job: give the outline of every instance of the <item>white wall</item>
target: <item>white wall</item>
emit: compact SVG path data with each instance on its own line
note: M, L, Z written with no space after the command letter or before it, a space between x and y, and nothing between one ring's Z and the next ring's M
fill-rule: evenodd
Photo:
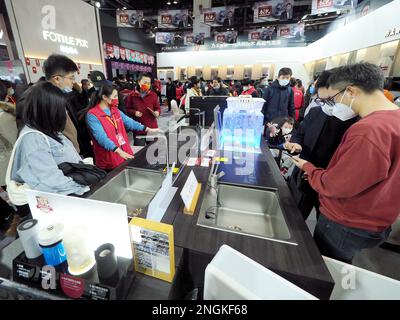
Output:
M400 0L395 0L390 3L343 27L328 34L324 37L308 46L305 55L305 61L308 62L360 49L395 40L400 39L400 34L392 37L385 37L388 31L394 28L400 28L400 19L398 14L400 11Z

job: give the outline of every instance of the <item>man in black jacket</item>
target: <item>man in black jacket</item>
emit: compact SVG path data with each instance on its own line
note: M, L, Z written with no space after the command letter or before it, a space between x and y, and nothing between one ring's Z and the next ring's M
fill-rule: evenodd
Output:
M166 90L166 94L168 105L168 111L171 111L171 102L172 100L176 100L176 87L174 83L173 83L171 78L168 78L167 86Z
M349 127L356 122L358 118L353 118L346 121L342 121L333 116L328 116L325 112L329 106L323 105L319 107L312 108L306 116L296 132L291 138L291 142L285 144L285 148L291 152L301 152L300 157L311 162L320 168L326 168L340 143L344 134ZM317 209L317 218L319 215L319 199L318 194L309 184L304 174L299 168L295 167L289 179L289 187L300 211L306 221L313 207ZM319 77L315 85L315 90L319 92L323 90L327 90L327 81L331 73L331 71L324 71Z
M273 82L265 91L263 97L265 101L262 111L264 115L264 122L266 129L269 122L277 118L290 117L295 119L294 95L293 91L289 85L290 79L292 75L292 70L289 68L283 68L279 70L278 79ZM264 133L267 131L265 129Z

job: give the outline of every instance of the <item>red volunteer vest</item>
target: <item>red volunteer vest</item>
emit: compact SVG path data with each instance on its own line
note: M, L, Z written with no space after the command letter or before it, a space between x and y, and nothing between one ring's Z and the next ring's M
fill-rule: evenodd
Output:
M256 92L256 89L254 87L250 87L247 91L243 91L242 94L243 95L252 95L252 93Z
M97 117L101 124L109 139L125 152L133 156L133 152L129 143L129 139L125 129L124 124L119 111L117 108L111 108L111 117L109 116L97 105L87 112ZM115 168L125 161L125 160L116 153L105 149L100 145L92 135L93 148L95 159L96 166L102 169L110 170ZM121 146L118 141L117 134L121 134L125 142L126 143Z

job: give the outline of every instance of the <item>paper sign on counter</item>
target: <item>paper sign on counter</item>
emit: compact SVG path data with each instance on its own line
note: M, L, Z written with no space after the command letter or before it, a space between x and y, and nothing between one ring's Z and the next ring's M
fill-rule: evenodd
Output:
M228 162L228 158L226 157L218 157L214 159L217 161L220 162Z
M210 163L210 160L212 159L208 158L202 158L201 165L203 167L208 167Z
M180 194L186 208L190 208L194 197L198 186L198 182L193 170L190 173L188 178Z
M190 158L189 157L187 164L187 166L196 166L198 163L198 158L194 157Z

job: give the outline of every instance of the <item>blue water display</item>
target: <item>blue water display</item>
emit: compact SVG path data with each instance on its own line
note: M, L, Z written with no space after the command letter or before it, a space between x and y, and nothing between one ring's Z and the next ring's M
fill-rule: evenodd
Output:
M258 103L249 103L250 100L241 104L241 100L234 101L235 103L229 105L229 100L235 98L230 98L228 101L228 106L225 110L223 116L223 122L221 139L225 147L226 146L232 146L243 150L250 149L256 149L260 148L263 126L264 115L261 113L262 101L255 101ZM253 99L256 100L263 100L261 99Z

